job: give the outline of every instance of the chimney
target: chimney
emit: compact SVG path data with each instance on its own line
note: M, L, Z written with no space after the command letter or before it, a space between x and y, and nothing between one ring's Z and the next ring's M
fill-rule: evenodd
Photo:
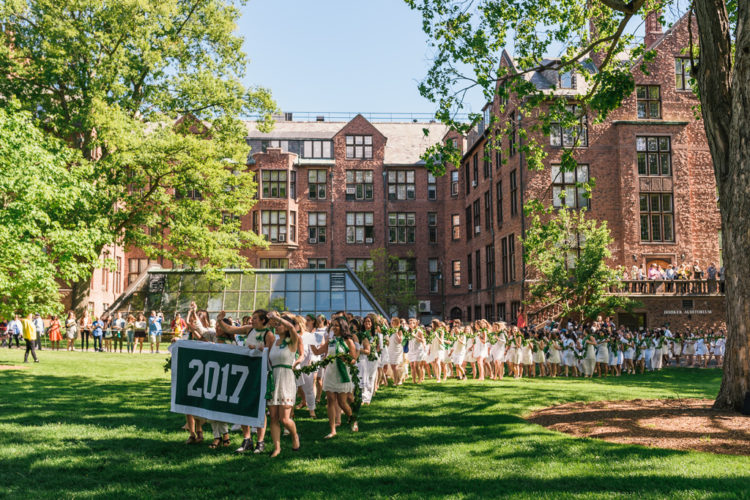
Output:
M600 68L604 60L606 53L606 44L600 46L589 54L596 68ZM589 18L589 41L590 43L598 39L598 32L593 18Z
M651 47L656 41L660 39L663 33L662 30L662 26L659 20L661 13L657 9L648 13L645 20L645 36L644 41L647 49Z

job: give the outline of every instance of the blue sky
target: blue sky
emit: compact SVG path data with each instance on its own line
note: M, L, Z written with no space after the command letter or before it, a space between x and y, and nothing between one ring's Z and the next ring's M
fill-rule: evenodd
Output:
M250 0L243 9L237 32L245 38L245 51L250 60L246 75L246 83L270 88L279 107L285 111L407 112L434 112L436 107L418 94L417 85L429 69L430 56L419 13L410 10L403 0Z

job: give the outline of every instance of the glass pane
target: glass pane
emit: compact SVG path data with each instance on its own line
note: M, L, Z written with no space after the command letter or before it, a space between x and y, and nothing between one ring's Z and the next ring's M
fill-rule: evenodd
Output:
M315 291L315 275L311 273L303 273L301 276L301 290L308 291Z
M661 153L661 175L671 175L671 157L669 153Z
M195 291L195 287L196 275L193 274L183 275L182 288L182 292L191 292L191 293Z
M268 291L270 288L270 275L265 273L259 273L255 276L257 276L257 290L262 291Z
M256 293L255 299L255 309L268 309L269 303L269 293L264 292L262 293Z
M658 142L657 138L649 137L647 140L648 150L651 151L656 151L658 147Z
M280 292L272 292L271 295L269 306L271 309L279 311L285 311L286 309L285 293L282 291Z
M215 293L209 295L208 301L206 309L210 312L217 312L222 310L223 304L223 293Z
M180 284L181 274L167 274L166 283L166 290L171 292L179 290Z
M327 291L323 292L316 292L315 297L316 303L315 310L319 312L326 313L330 311L331 307L330 303L331 301L330 292ZM304 296L304 292L302 295Z
M658 155L650 153L648 154L649 174L650 175L659 175L658 159Z
M651 215L652 235L652 241L661 241L661 217L658 215Z
M650 240L649 235L649 216L647 215L642 215L641 218L641 240L646 241Z
M313 292L302 292L300 295L300 309L314 311L316 310L315 304L315 300L316 294Z
M330 297L331 295L331 303L330 308L335 311L344 310L346 309L345 292L331 292Z
M649 99L657 100L659 99L660 89L658 86L650 86L648 89L649 95Z
M674 239L673 232L672 215L664 215L663 218L663 225L664 241L673 241Z
M280 273L275 273L271 275L271 291L283 291L285 288L285 275Z
M647 94L646 93L646 87L644 86L637 86L636 89L637 98L640 99L645 99Z
M649 211L648 210L648 199L647 195L640 195L640 211L645 212Z
M651 211L657 212L661 210L660 205L661 207L660 200L660 195L651 195L650 197Z
M223 308L224 310L233 311L238 310L239 298L239 292L226 292L225 294Z
M315 275L316 287L316 291L329 290L330 288L330 275L327 273L319 273Z
M671 212L673 211L672 202L672 195L668 194L666 194L662 196L662 211L665 212Z
M637 151L646 151L646 139L643 137L637 137L636 142L636 147Z
M299 313L300 309L300 294L297 292L287 292L286 297L286 305L289 311Z
M664 151L668 151L669 150L669 146L670 140L668 137L663 137L659 138L659 144L660 150Z
M563 202L560 198L560 196L562 192L562 188L558 186L554 186L553 189L553 206L556 207L561 207Z
M243 311L252 311L254 308L255 292L242 292L240 295L240 302L239 309Z
M286 289L289 291L293 291L300 290L300 274L296 273L288 273L286 277Z

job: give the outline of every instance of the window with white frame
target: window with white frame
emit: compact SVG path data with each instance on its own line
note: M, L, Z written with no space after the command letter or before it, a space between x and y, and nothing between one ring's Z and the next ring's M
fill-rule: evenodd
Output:
M415 199L416 188L415 185L415 170L389 170L387 175L388 181L388 196L389 200L411 200Z
M262 190L262 194L263 198L287 198L287 171L283 170L261 170Z
M581 184L589 181L589 170L588 165L577 165L576 170L563 172L562 173L560 165L552 165L551 170L553 193L553 206L556 208L568 207L567 208L590 208L590 199L586 197L586 190Z
M261 210L261 219L262 233L268 241L273 243L286 242L287 240L287 215L286 211Z
M323 169L310 169L308 172L309 199L316 200L322 200L326 199L327 170Z
M413 212L393 212L389 214L388 220L389 232L389 243L398 244L415 243L416 225L416 214Z
M324 212L308 212L308 221L309 243L312 244L319 244L326 243L327 237L326 231L327 227L327 214Z
M356 201L373 200L373 194L374 190L373 185L373 170L346 170L346 201Z
M374 237L374 221L373 212L346 212L346 240L348 244L372 244Z
M373 157L372 142L372 135L347 135L345 139L346 141L346 159L370 159Z

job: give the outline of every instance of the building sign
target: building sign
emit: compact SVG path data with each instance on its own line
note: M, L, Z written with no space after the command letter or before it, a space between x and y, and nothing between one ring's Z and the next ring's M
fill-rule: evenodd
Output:
M704 310L693 309L689 310L664 310L663 313L665 315L705 315L712 314L712 310Z
M172 375L171 396L171 411L229 423L241 424L256 427L263 427L265 419L265 396L267 377L267 351L260 352L237 346L191 341L178 341L172 347L171 371Z

